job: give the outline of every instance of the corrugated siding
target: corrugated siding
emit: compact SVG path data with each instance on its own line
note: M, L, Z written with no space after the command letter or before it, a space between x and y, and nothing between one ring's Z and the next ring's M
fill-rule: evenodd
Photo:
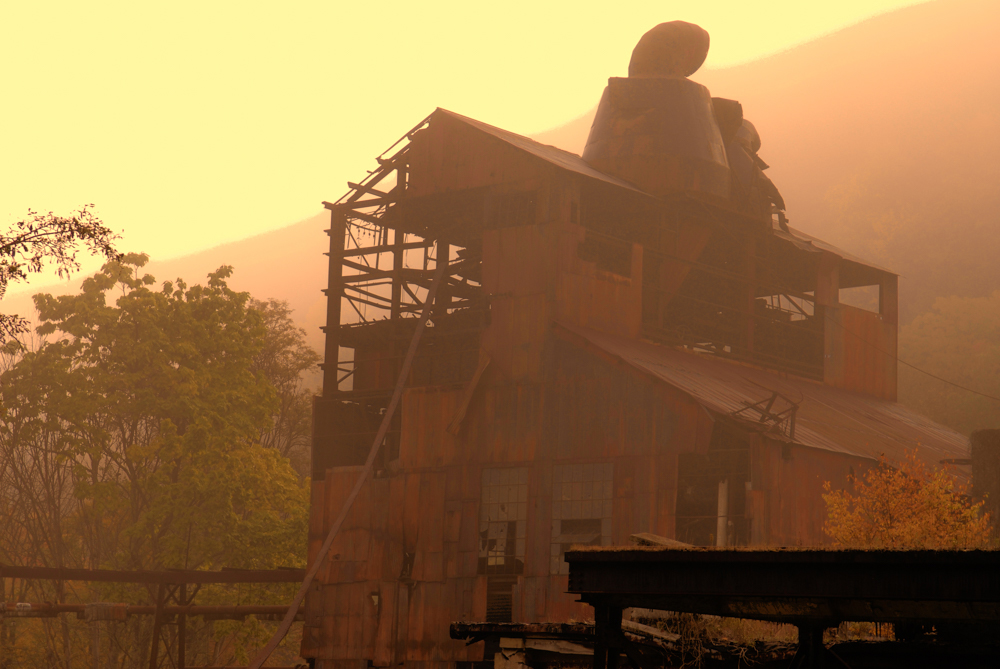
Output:
M871 394L886 400L895 401L897 376L897 325L879 314L846 305L827 307L826 316L827 367L825 379L828 384L847 390Z
M785 546L816 546L831 543L822 530L826 517L826 506L822 498L823 484L829 481L834 489L843 489L849 486L849 475L861 476L871 463L851 455L787 444L765 438L757 438L751 447L752 490L748 492L748 513L753 519L752 541L759 544Z

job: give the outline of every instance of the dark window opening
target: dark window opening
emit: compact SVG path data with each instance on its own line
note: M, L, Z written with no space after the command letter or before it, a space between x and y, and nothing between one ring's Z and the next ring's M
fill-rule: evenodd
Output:
M486 605L486 622L499 623L508 623L513 622L513 587L516 581L513 577L488 577L487 582Z
M586 240L578 244L577 251L579 257L583 260L595 263L598 269L616 274L625 277L631 277L632 270L631 263L632 250L630 244L618 240L602 239L588 234Z
M312 460L313 480L323 480L327 468L359 465L364 464L384 415L390 397L376 396L361 399L356 402L319 398L315 401L313 409ZM394 415L379 454L376 469L384 469L387 462L398 457L401 420L401 413L397 411Z
M853 307L875 313L881 313L881 287L878 285L866 285L844 288L840 288L838 299L841 304Z
M750 520L747 516L746 493L750 482L749 437L744 432L721 421L717 421L708 453L680 453L678 463L678 478L676 508L676 539L699 546L732 545L748 545L750 538ZM724 533L720 544L720 524Z
M486 229L493 229L530 225L536 224L537 191L518 191L520 192L500 193L494 194L488 199L486 221Z
M753 254L744 235L716 232L694 263L674 260L668 252L658 258L654 248L643 256L643 325L646 336L662 342L724 357L745 360L763 366L813 378L822 378L824 367L824 312L815 305L814 282L802 277L809 273L782 266L775 267L775 261L760 244Z

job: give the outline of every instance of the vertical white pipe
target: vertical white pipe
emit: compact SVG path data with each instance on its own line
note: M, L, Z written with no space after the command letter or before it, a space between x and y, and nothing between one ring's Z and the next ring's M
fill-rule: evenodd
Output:
M719 482L718 495L717 529L716 534L716 547L725 547L728 543L727 531L728 527L728 479Z

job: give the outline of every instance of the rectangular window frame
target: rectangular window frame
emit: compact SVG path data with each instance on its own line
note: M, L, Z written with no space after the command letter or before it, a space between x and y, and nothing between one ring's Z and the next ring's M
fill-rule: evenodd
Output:
M573 544L611 545L614 491L614 465L610 462L559 464L553 466L552 513L550 553L550 574L568 574L568 563L564 560L566 550Z

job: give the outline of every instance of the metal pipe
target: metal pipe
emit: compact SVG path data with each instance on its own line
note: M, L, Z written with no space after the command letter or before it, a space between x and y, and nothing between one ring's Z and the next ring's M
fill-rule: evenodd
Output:
M728 529L728 503L729 483L728 478L719 482L718 487L718 507L717 520L716 543L716 547L725 547L728 543L727 531Z

